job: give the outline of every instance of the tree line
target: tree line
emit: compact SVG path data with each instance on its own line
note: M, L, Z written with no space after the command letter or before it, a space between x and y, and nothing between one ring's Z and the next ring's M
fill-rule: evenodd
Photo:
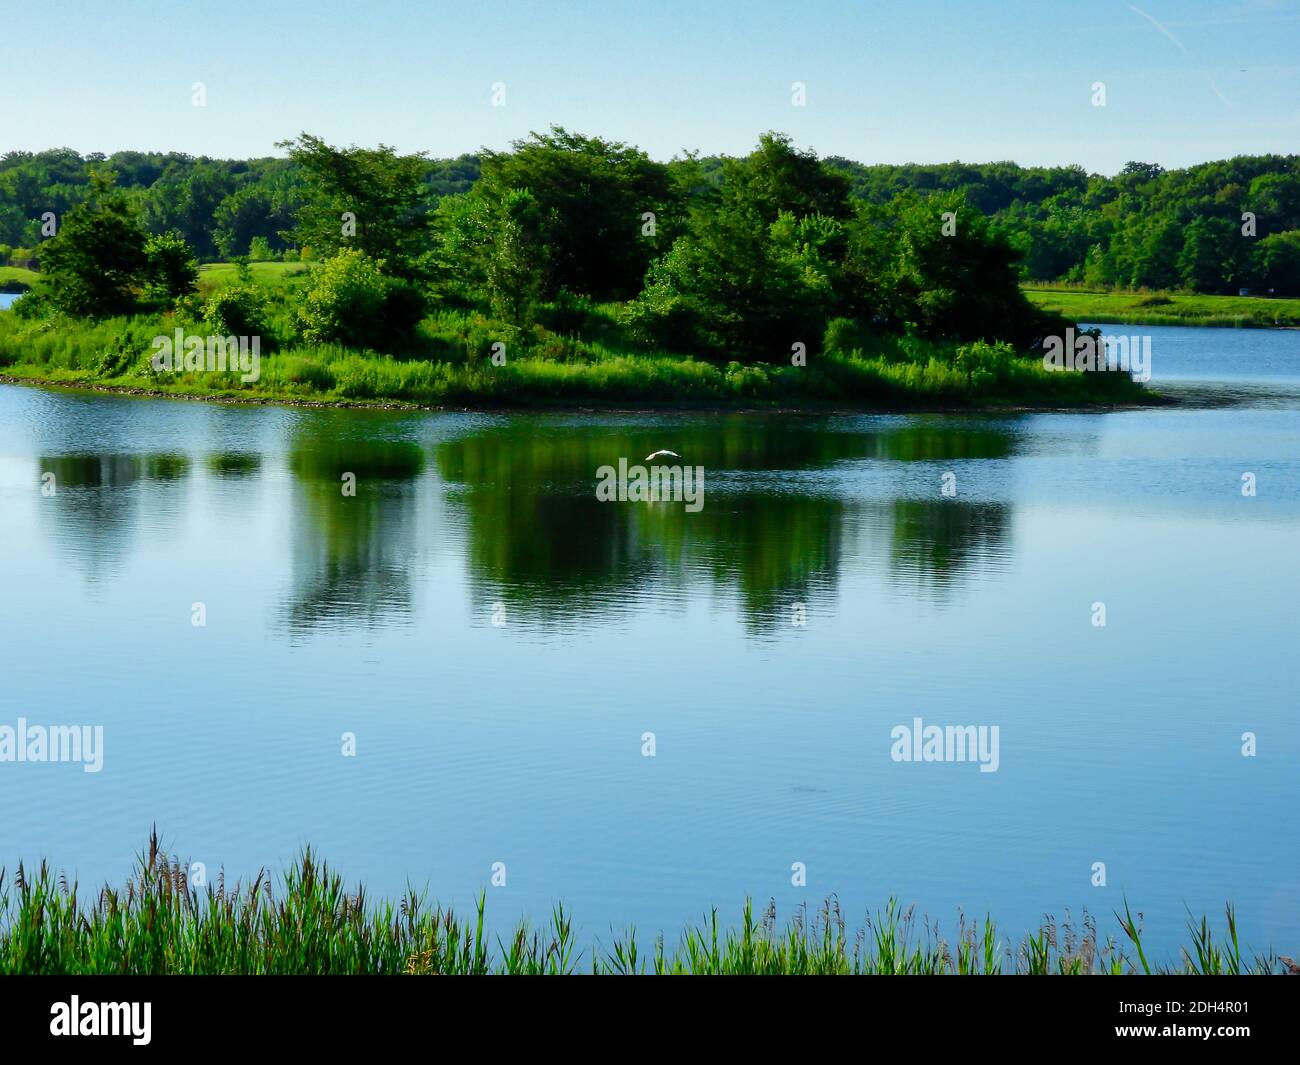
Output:
M1016 272L1022 280L1070 282L1097 286L1231 292L1243 287L1289 295L1300 294L1300 170L1297 155L1243 156L1167 172L1155 164L1131 162L1113 177L1087 173L1082 167L1023 167L1010 163L868 166L835 156L822 161L826 169L847 178L851 200L881 207L900 196L930 197L957 193L1021 253ZM90 195L93 172L110 170L151 233L177 233L203 262L248 254L256 259L312 257L318 249L293 243L297 215L310 196L311 172L300 157L222 160L171 153L120 152L108 157L60 149L36 153L11 152L0 158L0 263L37 261L48 230L47 214L59 219ZM421 212L432 213L442 199L467 194L494 157L491 152L438 160L416 157L412 170ZM728 159L686 155L662 165L630 149L664 205L670 192L692 186L720 187ZM589 261L592 273L603 276L604 263Z
M295 205L279 235L286 248L308 249L318 266L292 301L292 324L277 330L283 342L330 343L395 352L412 340L429 311L465 312L503 325L524 340L597 334L615 321L625 338L646 349L741 362L787 362L831 346L844 352L866 349L882 333L956 342L1003 342L1029 351L1061 323L1028 303L1017 284L1018 250L957 190L922 197L908 190L880 204L852 198L850 177L775 133L763 134L753 153L714 164L690 156L662 165L634 146L553 128L477 158L478 177L462 191L435 190L429 159L385 148L337 148L308 133L282 143L298 183ZM228 334L261 333L268 316L267 295L243 268L238 282L197 303L198 250L180 228L152 233L148 211L106 166L94 168L85 194L40 246L41 270L35 291L16 305L23 318L55 313L88 318L173 310Z

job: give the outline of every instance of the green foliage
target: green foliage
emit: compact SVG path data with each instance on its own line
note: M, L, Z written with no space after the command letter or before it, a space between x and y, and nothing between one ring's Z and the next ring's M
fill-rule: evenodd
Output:
M145 282L144 291L146 296L166 301L172 301L196 291L198 276L198 264L190 247L177 233L149 236L145 246L146 265L144 271Z
M794 151L787 139L767 135L747 159L726 161L718 194L694 212L691 232L650 268L642 297L629 308L629 324L650 344L727 359L787 361L796 342L812 353L830 318L840 316L949 340L1006 340L1027 349L1058 323L1032 308L1018 289L1015 249L955 193L926 199L904 194L880 207L867 207L850 219L844 179L819 169L814 156Z
M381 145L375 149L332 147L319 138L303 133L295 140L280 143L307 178L304 201L298 212L291 239L300 247L310 247L319 256L327 259L344 250L359 251L374 261L384 260L392 274L408 278L424 277L428 270L429 232L432 204L424 181L429 162L421 155L400 156L391 148Z
M769 225L785 212L799 219L812 214L843 220L852 214L849 198L850 182L840 173L822 165L815 153L796 151L789 136L770 132L761 135L755 151L743 159L723 159L720 198L725 209L751 212Z
M549 133L514 142L511 153L486 152L482 158L482 176L472 193L489 204L496 219L510 216L509 200L522 188L530 191L538 214L530 224L536 226L541 242L549 249L548 268L542 279L542 294L550 298L560 287L598 299L627 299L637 294L650 259L670 245L674 234L682 231L667 167L633 147L552 127ZM647 213L655 215L654 235L643 233Z
M269 259L272 254L286 251L287 245L282 233L293 228L296 214L302 202L304 179L291 162L266 160L263 167L253 163L254 171L244 175L244 183L217 205L210 220L211 238L219 254L228 257L246 252L258 259Z
M303 339L309 343L337 343L363 347L383 347L406 342L424 313L423 298L410 283L384 275L384 260L372 258L357 249L342 249L321 266L302 293L298 314Z
M251 388L214 377L213 388L269 393L327 392L332 399L548 403L587 398L718 403L800 401L959 406L1039 400L1057 403L1135 401L1142 391L1125 379L1050 378L1022 357L1065 323L1026 301L1017 282L1025 232L986 219L972 189L899 192L854 205L852 166L795 149L788 137L769 132L743 159L702 159L691 154L662 166L629 146L556 129L486 156L480 180L473 159L439 164L388 149L337 149L307 134L288 144L291 158L247 181L215 164L184 168L184 182L165 180L172 162L131 158L132 182L148 182L149 196L138 196L149 219L178 218L225 186L220 228L204 237L236 250L233 263L204 266L194 294L194 262L178 230L147 238L137 218L129 233L144 261L101 305L101 315L174 307L173 323L265 339L264 384ZM1142 233L1143 245L1160 249L1143 263L1206 284L1232 234L1213 219L1171 242L1167 224ZM70 274L70 257L52 240L53 270L10 316L21 324L87 314L88 299L62 299L52 282ZM254 270L241 245L263 258L276 250L254 219L296 208L296 257L328 256L314 269L262 261ZM103 372L103 342L88 356L77 325L62 318L48 325L71 336L67 365L20 354L41 373ZM89 216L132 219L119 190L101 176L93 197L72 212L74 234ZM1276 236L1259 242L1258 258L1280 279L1294 271L1294 241ZM1119 196L1142 196L1168 177L1156 169L1134 166L1114 180ZM1088 244L1086 269L1114 277L1133 266L1109 247ZM1276 215L1290 209L1286 182L1265 182L1258 191ZM1038 183L1063 195L1090 188L1064 171ZM1051 217L1067 249L1077 208L1062 203ZM123 379L137 375L135 364L116 354L107 360ZM509 364L487 363L488 350L499 340L507 343ZM79 158L69 154L41 164L74 174ZM203 390L201 383L173 376L152 386Z
M267 298L265 292L255 284L247 281L240 281L216 291L202 302L201 314L204 325L215 334L223 336L262 336L267 330Z
M1300 295L1300 228L1271 234L1259 241L1256 257L1259 273L1259 282L1263 288L1281 293Z
M529 321L546 277L549 258L542 211L536 197L528 189L511 189L495 208L496 216L486 274L490 303L494 314L517 326Z
M260 381L248 384L218 374L154 378L144 370L151 337L170 332L187 315L143 315L92 322L0 314L0 362L12 376L59 382L91 381L99 375L103 352L124 336L139 358L116 383L193 395L232 395L334 402L381 401L431 405L546 406L600 403L716 407L784 405L958 409L1043 403L1053 406L1152 402L1143 389L1122 374L1050 373L1036 359L1008 356L1003 348L958 360L959 345L888 333L855 323L838 325L827 334L854 338L848 351L831 345L805 368L778 364L712 363L659 352L632 355L624 343L615 308L573 302L587 322L582 336L558 334L537 322L523 330L476 314L440 311L423 321L400 358L376 354L370 345L355 347L334 343L294 344L287 309L273 296L264 307L268 322L264 336ZM499 367L486 359L492 342L507 340L508 361ZM609 337L607 342L586 339L595 333Z
M955 340L1008 340L1021 350L1033 347L1048 332L1063 325L1033 308L1020 290L1015 266L1019 255L979 212L967 206L959 195L949 192L924 199L903 194L885 207L863 210L855 234L854 280L875 298L878 313L889 322L927 337Z
M67 314L101 317L125 312L133 306L137 289L145 274L148 263L146 248L148 234L122 193L114 189L111 175L99 171L93 179L89 199L68 211L57 231L42 247L41 287L50 305Z
M1168 287L1187 284L1179 267L1193 220L1230 223L1237 234L1217 276L1207 263L1193 275L1206 291L1232 293L1239 287L1279 288L1261 260L1264 240L1300 228L1300 171L1297 155L1244 156L1168 171L1152 164L1133 162L1114 178L1088 173L1080 167L1022 167L1010 162L864 166L838 157L823 161L819 168L849 189L852 200L880 207L907 190L923 197L952 192L993 221L996 229L1021 253L1020 278L1135 287ZM480 193L495 203L511 188L529 187L557 226L547 239L564 241L543 295L548 298L562 287L600 298L634 297L650 259L665 252L686 229L689 216L708 207L727 181L728 160L687 154L664 165L648 160L634 148L554 130L525 142L526 152L501 153ZM258 236L278 255L290 250L285 239L305 198L316 208L331 201L318 176L294 158L233 160L125 151L106 160L152 233L178 232L202 260L248 252ZM0 157L0 245L11 246L10 261L26 263L40 252L42 212L53 211L60 219L91 194L91 174L103 161L60 148L40 153L10 152ZM787 155L773 137L774 166L759 174L747 196L760 204L769 224L781 210L846 219L837 190L808 161ZM466 193L480 180L477 156L447 160L410 159L404 219L418 228L441 199ZM384 197L386 159L339 161L357 148L341 151L299 141L344 199L352 176L363 198ZM404 272L390 248L376 244L371 256L388 258L395 273ZM641 215L656 212L657 235L641 235ZM330 239L341 240L341 219L326 213ZM1241 233L1244 211L1256 216L1256 237ZM330 255L336 246L327 242L319 251Z
M844 245L843 225L837 216L847 213L846 182L819 169L814 156L795 152L788 139L765 134L754 153L742 160L726 160L720 190L702 200L692 213L690 231L648 269L643 293L628 309L628 324L646 343L728 360L788 361L795 343L814 351L834 306Z
M871 346L875 338L871 330L855 319L840 316L833 318L827 323L822 344L824 350L849 355L855 354L860 355Z

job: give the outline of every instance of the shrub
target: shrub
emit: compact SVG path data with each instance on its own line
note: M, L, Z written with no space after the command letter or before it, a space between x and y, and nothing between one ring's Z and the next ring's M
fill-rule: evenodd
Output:
M342 249L320 268L303 291L298 308L298 319L303 339L309 343L338 343L351 346L381 348L409 344L416 326L425 313L425 302L420 292L409 282L388 277L383 272L384 261L372 258L356 249Z
M590 330L592 320L598 317L598 312L590 300L567 289L561 289L549 304L541 305L537 310L535 316L539 324L553 332L566 335L580 335Z
M144 271L146 296L164 300L173 300L196 291L198 276L198 264L189 246L178 234L169 233L150 236L145 247L146 262Z
M843 317L835 317L828 322L823 339L823 350L829 353L848 355L856 351L860 353L869 349L872 337L870 329L855 319Z
M129 337L119 335L114 337L111 343L101 350L96 360L95 372L98 376L106 378L121 376L127 372L137 360L138 353L131 344Z
M266 331L267 319L266 294L253 282L236 282L217 291L203 303L202 315L204 323L216 333L225 336L261 336Z

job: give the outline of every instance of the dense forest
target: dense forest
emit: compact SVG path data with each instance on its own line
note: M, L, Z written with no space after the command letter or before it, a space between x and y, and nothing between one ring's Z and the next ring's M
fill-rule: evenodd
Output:
M1300 294L1300 156L1244 156L1167 172L1155 164L1131 162L1114 178L1088 173L1081 167L1022 167L1012 163L866 166L837 156L822 161L827 170L845 176L854 202L883 207L901 196L923 198L952 193L990 219L991 227L1021 253L1016 267L1021 280L1083 283L1095 287L1181 289L1209 293L1234 293L1242 288L1282 295ZM107 157L58 149L36 153L10 152L0 159L0 265L37 263L48 217L59 218L89 196L92 171L110 170L152 234L177 233L203 262L248 255L257 260L312 258L322 250L297 245L296 218L309 194L310 174L299 157L221 160L170 153L119 152ZM500 169L508 155L486 153L443 160L419 159L417 180L421 213L453 215L492 159ZM684 156L662 165L629 148L629 153L658 188L660 206L672 206L674 194L722 184L725 158ZM606 264L592 263L593 272L603 276Z

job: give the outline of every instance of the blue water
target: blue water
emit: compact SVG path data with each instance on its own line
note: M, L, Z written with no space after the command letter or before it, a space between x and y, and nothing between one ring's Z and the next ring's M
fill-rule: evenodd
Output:
M1155 380L1184 401L1160 410L1002 417L371 414L221 406L0 387L0 720L103 725L104 767L0 763L0 864L46 857L88 882L123 878L153 822L181 855L239 877L282 867L308 841L376 896L425 885L442 902L466 907L482 887L499 925L564 900L589 946L628 926L670 937L714 904L733 921L746 894L789 910L836 892L851 921L895 894L953 930L958 910L995 916L1009 935L1086 907L1110 935L1124 898L1144 912L1150 949L1172 957L1188 909L1217 918L1232 899L1250 947L1300 950L1300 859L1290 825L1300 807L1300 704L1294 675L1300 599L1300 333L1139 327L1152 336ZM669 447L706 471L705 506L597 502L595 468ZM999 726L999 767L891 760L891 729L919 717L927 724ZM341 495L341 470L358 474L356 497ZM492 863L506 863L506 886L489 887ZM807 887L791 886L793 862L807 864ZM340 754L343 732L356 734L356 757ZM1257 755L1242 757L1242 733L1256 734ZM1242 474L1255 474L1257 495L1242 496ZM1095 862L1105 862L1106 887L1091 885ZM1106 627L1093 626L1093 603L1106 604ZM642 757L643 733L654 732L656 755ZM194 603L206 606L206 627L191 625Z

